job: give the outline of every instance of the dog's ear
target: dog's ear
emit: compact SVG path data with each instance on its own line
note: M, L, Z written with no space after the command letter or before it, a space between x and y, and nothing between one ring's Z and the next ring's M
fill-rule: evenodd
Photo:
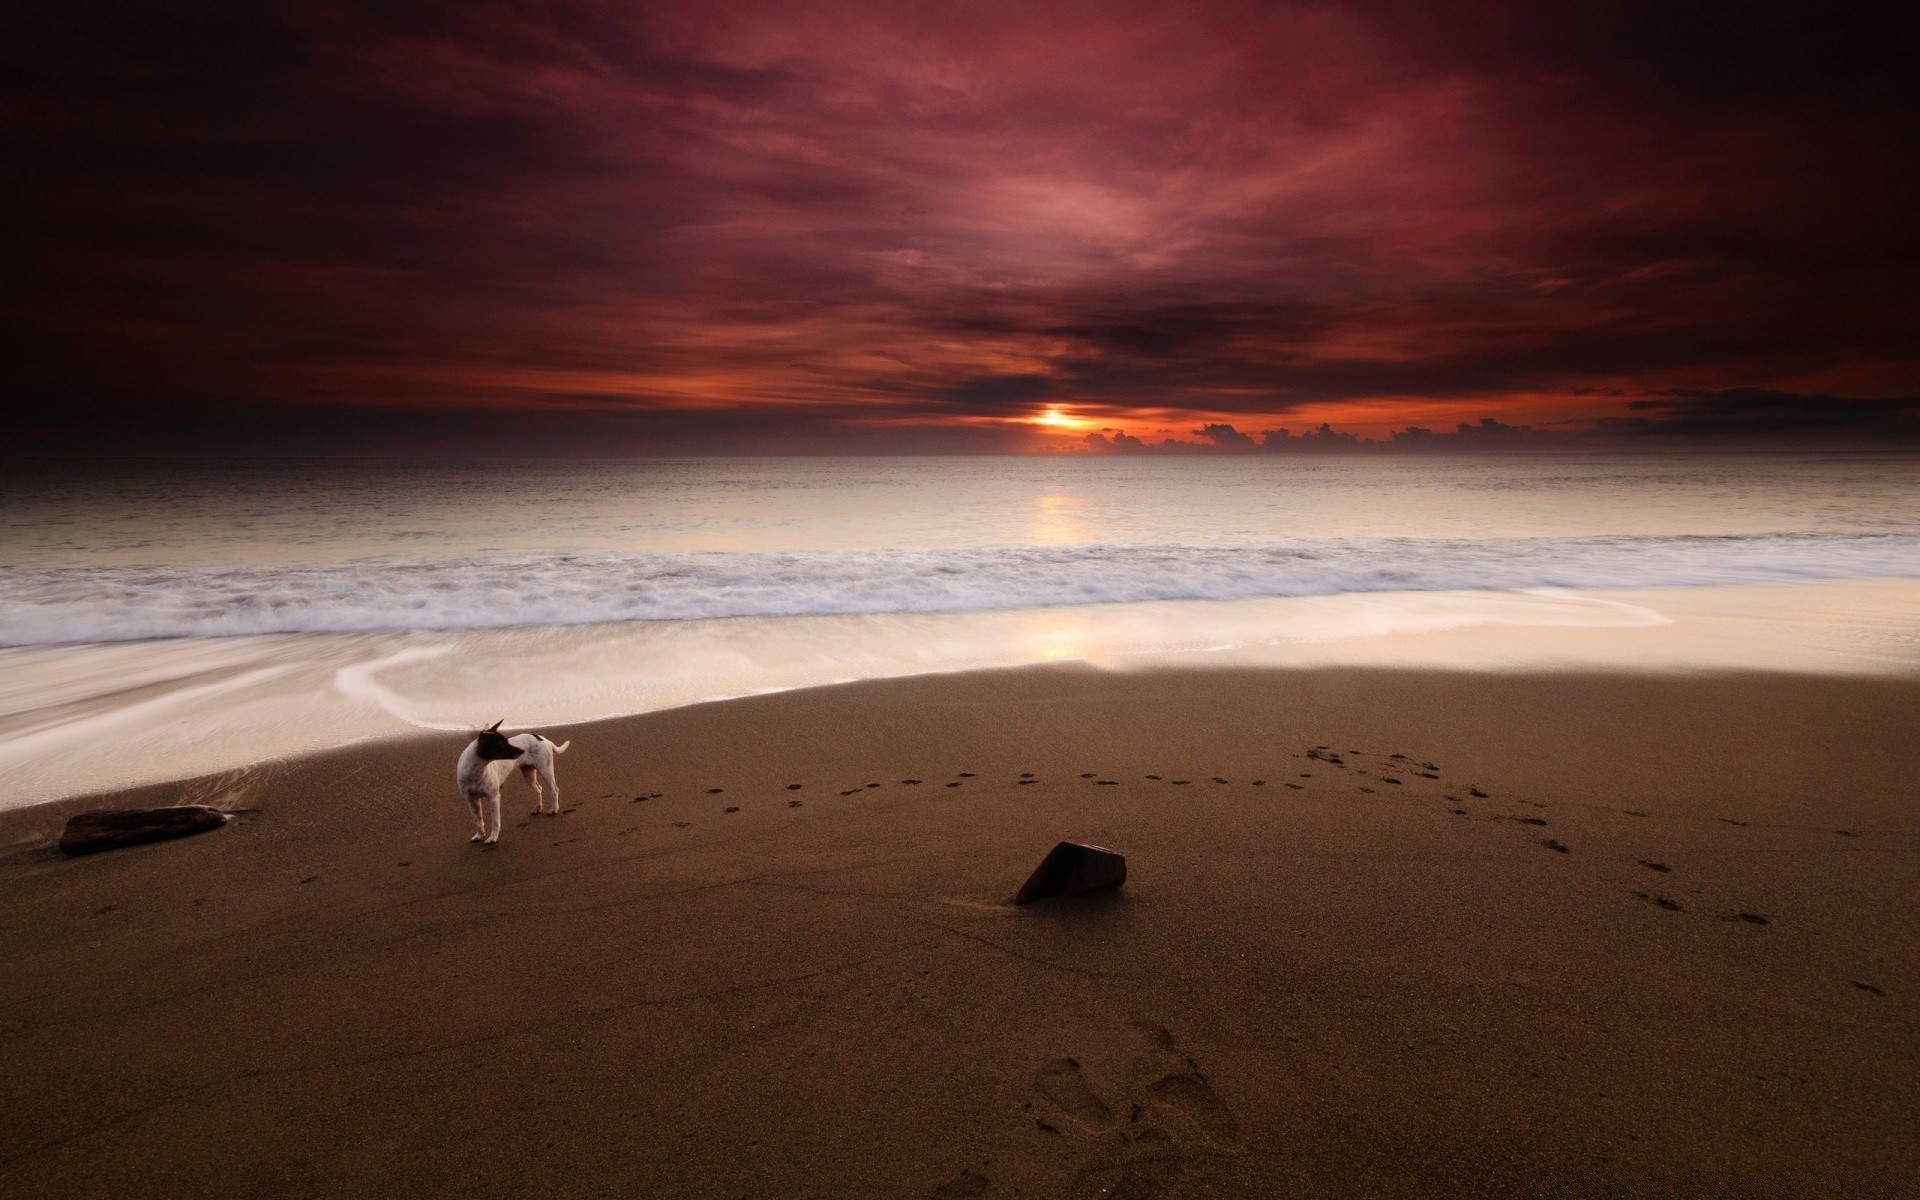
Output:
M489 726L485 732L492 732L497 733L505 718L502 719L498 720L491 726Z

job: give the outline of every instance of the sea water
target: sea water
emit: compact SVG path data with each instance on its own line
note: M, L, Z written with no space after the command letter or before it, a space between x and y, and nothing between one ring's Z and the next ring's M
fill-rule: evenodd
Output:
M552 724L842 680L1048 661L1362 661L1488 665L1587 661L1599 630L1651 630L1743 600L1749 638L1655 642L1672 661L1842 669L1909 669L1917 658L1904 586L1766 601L1767 621L1753 620L1754 586L1920 578L1920 459L1893 453L1548 457L771 458L449 464L343 462L24 464L0 485L0 806L238 766L258 758L417 728ZM1474 628L1536 631L1524 639L1434 640Z

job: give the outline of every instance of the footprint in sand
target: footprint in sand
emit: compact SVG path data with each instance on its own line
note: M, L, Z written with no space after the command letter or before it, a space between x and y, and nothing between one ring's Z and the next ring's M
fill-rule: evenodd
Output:
M1036 1091L1062 1113L1089 1130L1102 1131L1112 1127L1117 1119L1112 1109L1101 1100L1088 1082L1081 1064L1077 1059L1067 1057L1053 1060L1044 1064L1037 1073L1034 1086Z
M1203 1139L1215 1149L1235 1149L1242 1143L1239 1122L1204 1077L1197 1073L1183 1073L1166 1076L1149 1085L1147 1091L1155 1101L1182 1114L1198 1131Z
M1078 1058L1057 1058L1042 1064L1035 1077L1034 1090L1052 1111L1035 1121L1042 1133L1078 1135L1060 1147L1069 1157L1087 1156L1074 1178L1078 1183L1105 1185L1084 1190L1103 1196L1155 1196L1197 1156L1233 1153L1245 1148L1242 1125L1192 1057L1186 1054L1166 1027L1147 1021L1133 1021L1095 1052L1086 1065Z

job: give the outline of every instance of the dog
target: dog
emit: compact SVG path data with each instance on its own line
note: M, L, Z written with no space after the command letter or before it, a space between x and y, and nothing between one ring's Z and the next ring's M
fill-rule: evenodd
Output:
M462 753L456 766L456 786L471 808L476 828L470 840L490 846L497 844L501 828L500 785L516 765L535 792L536 808L531 815L560 815L559 793L553 757L569 748L571 741L557 745L538 733L519 734L510 738L500 733L498 721L478 734ZM553 803L550 814L546 807L549 794Z

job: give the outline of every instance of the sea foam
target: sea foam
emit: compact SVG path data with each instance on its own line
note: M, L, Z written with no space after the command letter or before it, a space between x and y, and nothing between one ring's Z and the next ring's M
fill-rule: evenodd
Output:
M1386 591L1687 586L1920 576L1920 536L1905 534L1790 534L1491 538L1317 538L1235 546L1097 544L851 551L487 556L434 561L368 560L300 566L14 568L0 576L0 645L20 646L282 633L468 629L733 617L954 612L1164 600L1228 600Z

